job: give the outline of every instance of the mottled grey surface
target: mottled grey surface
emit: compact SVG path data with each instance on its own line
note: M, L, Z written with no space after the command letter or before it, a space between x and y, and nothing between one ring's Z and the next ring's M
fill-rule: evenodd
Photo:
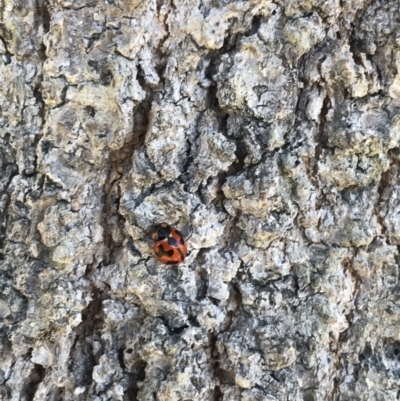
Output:
M0 0L0 401L109 401L389 401L400 400L400 286L399 282L400 212L400 0L240 0ZM174 268L159 264L152 255L151 226L164 220L191 234L187 261Z

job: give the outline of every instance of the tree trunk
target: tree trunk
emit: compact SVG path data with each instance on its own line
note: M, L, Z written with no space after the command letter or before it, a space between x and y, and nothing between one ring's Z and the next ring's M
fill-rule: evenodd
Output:
M0 0L0 211L0 400L27 401L91 400L186 401L338 401L399 400L400 358L399 254L400 238L400 35L399 0L248 0ZM152 226L166 221L188 235L189 253L183 264L167 266L153 256Z

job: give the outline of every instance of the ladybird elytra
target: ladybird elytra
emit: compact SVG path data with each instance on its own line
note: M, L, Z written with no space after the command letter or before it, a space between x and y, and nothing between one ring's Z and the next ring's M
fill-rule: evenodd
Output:
M156 257L159 261L168 265L176 265L184 261L187 254L187 244L181 232L175 228L166 223L163 223L156 226L152 234L154 241L153 249Z

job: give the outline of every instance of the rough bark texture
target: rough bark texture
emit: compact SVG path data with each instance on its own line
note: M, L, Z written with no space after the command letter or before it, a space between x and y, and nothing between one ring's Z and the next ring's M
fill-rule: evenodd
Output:
M27 401L100 400L177 401L336 401L399 400L400 358L399 248L400 244L400 4L399 0L219 0L0 0L0 351L0 400ZM168 268L154 260L149 232L153 224L165 221L191 234L189 245L191 252L183 264Z

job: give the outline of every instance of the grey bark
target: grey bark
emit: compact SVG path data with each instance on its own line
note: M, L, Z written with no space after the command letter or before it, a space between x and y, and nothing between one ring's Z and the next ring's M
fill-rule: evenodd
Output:
M400 12L399 0L251 0L0 0L0 372L0 400L22 401L58 400L219 401L356 401L400 399L400 308L399 304L400 188ZM169 267L158 263L152 253L151 226L164 221L190 234L190 254L182 265Z

